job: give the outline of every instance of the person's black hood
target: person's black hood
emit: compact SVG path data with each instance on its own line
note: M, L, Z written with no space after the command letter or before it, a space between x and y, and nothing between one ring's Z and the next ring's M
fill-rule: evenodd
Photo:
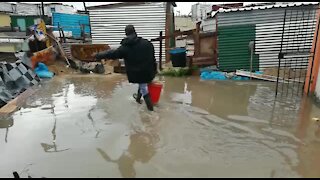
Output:
M129 35L121 41L121 45L128 46L130 46L135 44L141 39L139 36L138 38L136 34L132 34L130 35Z

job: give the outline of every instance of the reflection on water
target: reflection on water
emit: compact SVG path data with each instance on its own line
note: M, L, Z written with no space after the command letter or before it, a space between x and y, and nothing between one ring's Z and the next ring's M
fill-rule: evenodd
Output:
M58 151L57 146L55 142L56 142L56 132L57 120L56 115L54 109L54 105L53 104L51 108L50 108L52 116L53 114L54 123L52 131L51 131L53 139L52 140L52 144L42 143L40 143L45 152L60 152L64 151L69 150L69 148L67 149L59 150ZM51 151L49 150L53 149L53 151ZM44 109L43 107L42 109Z
M136 172L134 167L134 163L137 162L145 163L149 162L151 158L155 155L156 152L155 145L159 139L158 135L156 134L155 127L156 123L160 123L155 120L157 115L155 114L148 116L143 115L142 113L147 113L144 111L140 112L141 116L141 121L144 125L145 131L141 131L135 132L130 136L130 143L128 149L121 155L119 159L113 160L108 156L106 152L99 148L96 149L104 159L109 162L116 163L118 166L122 177L129 178L136 177Z
M320 177L319 165L320 159L320 123L310 119L320 116L320 110L307 98L274 99L274 84L266 82L248 82L214 81L202 82L195 78L159 78L165 83L160 102L152 113L148 112L144 104L138 104L131 98L137 87L127 82L123 76L112 77L89 75L87 76L75 76L57 77L44 83L38 93L30 97L19 111L10 116L7 121L0 120L0 134L5 140L0 141L0 153L2 157L0 173L0 177L11 177L11 171L22 169L28 164L33 164L28 171L35 177L173 177Z
M6 144L8 142L8 138L9 128L13 126L14 124L14 120L10 117L6 117L0 120L0 129L5 129L5 134L4 139Z
M179 90L175 89L173 96L182 97L187 97L186 92L192 92L191 108L198 107L208 111L212 115L206 115L202 111L202 119L206 119L217 126L221 126L221 129L218 128L214 130L227 134L231 132L225 130L231 130L233 136L237 137L237 141L244 137L262 145L266 148L274 151L283 157L285 163L290 167L287 173L293 170L299 173L295 175L293 173L289 176L320 177L320 172L316 170L319 165L319 159L311 158L307 161L305 160L311 153L302 153L299 149L303 149L306 151L312 151L314 157L319 157L320 151L319 143L314 143L320 140L318 136L314 135L315 142L306 142L304 137L298 135L306 131L306 128L316 128L310 132L318 132L318 126L314 123L310 123L311 116L320 116L319 109L313 105L309 98L289 97L274 98L274 85L270 83L239 83L222 81L212 82L201 82L192 78L188 78L184 80L189 86L188 90ZM271 177L279 177L282 173L284 177L288 176L282 168L282 172L272 170ZM196 123L209 128L210 125L201 121ZM302 162L306 162L313 165L306 168ZM172 101L176 101L177 97L172 97ZM227 143L225 141L222 146L225 148ZM193 114L198 111L190 110ZM172 86L165 86L169 90ZM239 144L233 147L239 147ZM220 117L213 116L213 114Z

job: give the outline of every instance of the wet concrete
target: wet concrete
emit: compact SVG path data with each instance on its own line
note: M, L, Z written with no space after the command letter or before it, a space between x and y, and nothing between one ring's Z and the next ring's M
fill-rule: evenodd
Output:
M0 177L12 177L12 172L17 171L23 177L102 177L320 177L320 123L311 119L320 116L320 111L310 100L297 97L274 99L274 83L262 82L235 82L229 81L211 82L201 82L196 78L162 78L164 89L160 102L152 113L148 112L144 104L140 105L133 100L132 93L136 92L137 85L128 84L124 76L107 77L109 76L87 75L60 76L44 83L37 93L27 99L22 108L11 115L0 119Z

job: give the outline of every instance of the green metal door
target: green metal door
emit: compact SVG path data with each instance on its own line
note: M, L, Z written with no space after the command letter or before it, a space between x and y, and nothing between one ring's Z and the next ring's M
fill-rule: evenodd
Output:
M26 31L26 22L24 18L17 18L17 24L19 28L20 26L20 30L22 31Z
M255 25L235 25L230 26L218 27L218 66L220 70L225 71L233 71L242 69L246 70L250 70L251 52L249 49L249 42L255 40ZM259 66L259 59L257 54L253 54L253 70L258 70Z

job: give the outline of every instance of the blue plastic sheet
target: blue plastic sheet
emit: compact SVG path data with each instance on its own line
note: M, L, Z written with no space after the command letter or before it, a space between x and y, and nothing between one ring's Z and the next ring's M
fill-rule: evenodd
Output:
M221 72L214 71L210 72L204 71L206 72L202 72L200 77L202 78L200 79L207 80L227 80L226 75L225 77L225 73Z
M38 63L38 65L35 69L35 73L41 78L52 78L54 75L55 74L51 72L46 65L42 63Z
M230 78L232 80L243 81L250 80L250 78L241 76L237 76L235 75L232 77L227 78L226 73L218 71L212 71L211 69L211 71L207 69L203 69L201 70L201 74L200 76L202 80L227 80Z

